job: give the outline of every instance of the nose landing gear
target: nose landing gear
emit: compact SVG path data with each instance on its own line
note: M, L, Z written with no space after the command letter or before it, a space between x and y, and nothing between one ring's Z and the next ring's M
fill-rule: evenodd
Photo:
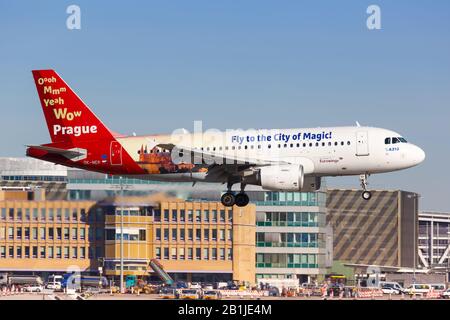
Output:
M367 201L372 197L372 193L371 192L367 190L368 181L368 174L361 174L360 177L361 186L363 190L363 191L361 195L363 199Z

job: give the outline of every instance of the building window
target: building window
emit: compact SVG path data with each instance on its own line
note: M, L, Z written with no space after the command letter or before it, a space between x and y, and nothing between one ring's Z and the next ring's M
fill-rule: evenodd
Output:
M64 257L65 259L69 259L69 247L64 247Z
M156 259L161 259L161 249L160 247L156 247L155 249L155 253Z
M209 249L207 248L203 248L203 259L205 260L209 260Z
M64 240L69 240L70 235L69 232L69 228L65 227L64 230Z
M41 208L41 215L40 220L42 221L46 221L46 210L45 208Z
M40 238L41 240L45 240L46 236L46 232L45 227L41 227L39 228Z
M115 234L116 236L115 231L117 230L113 229L105 229L105 234L106 232L105 236L107 237L104 239L108 241L115 240ZM119 238L120 240L120 237Z
M185 239L185 229L180 229L180 241L184 241Z
M185 258L185 250L184 248L180 248L179 251L179 258L180 260L184 260Z
M160 241L161 239L161 230L160 228L156 228L155 239L155 240Z
M80 220L81 222L85 222L87 221L86 216L86 211L85 209L81 209L80 216Z
M171 259L173 260L177 260L177 249L173 247L171 249Z
M167 241L169 240L169 230L170 229L166 228L164 230L164 240Z
M85 247L80 247L80 259L85 259L85 249L86 251Z
M197 222L201 222L201 216L200 218L201 212L200 210L196 210L195 215L195 221Z
M32 249L32 258L38 258L38 248L37 246L33 246Z
M212 260L217 260L217 248L212 248L211 251Z
M220 248L219 250L220 254L220 260L225 260L225 250L224 248Z
M188 210L188 222L193 222L193 212L192 210Z
M37 227L33 227L32 230L32 238L33 240L37 240L38 238L38 229Z
M161 211L159 210L154 210L154 221L156 222L160 222L161 220Z
M4 246L0 246L0 258L6 258L6 247Z
M232 250L233 249L229 248L227 250L228 255L227 253L228 258L226 259L231 260L232 260Z
M67 207L64 211L64 220L66 221L70 221L70 211Z
M212 210L212 216L211 218L212 222L217 222L217 210Z
M192 260L193 258L193 250L192 248L188 248L187 250L188 260Z
M1 208L1 211L0 220L6 220L6 208Z
M25 258L30 258L30 248L31 247L27 246L25 248Z
M168 222L169 220L169 210L167 209L165 210L164 211L164 221Z
M62 211L59 207L56 212L56 221L61 222L62 220Z
M173 222L177 222L177 211L176 209L172 209L172 214L171 221Z
M51 207L48 211L48 220L50 221L54 221L54 209L52 208Z
M22 221L22 209L18 208L17 211L17 219L18 221Z
M185 210L180 210L180 221L183 222L185 221Z
M225 210L220 210L220 222L225 222Z
M48 247L48 258L54 258L54 248L52 247Z
M26 221L30 221L30 210L31 209L27 208L25 210L25 219Z
M226 238L230 241L232 241L232 231L233 230L229 229L227 231L228 237Z
M224 229L220 229L219 231L220 241L224 241L225 239L225 231Z
M80 240L85 240L86 229L84 228L80 228Z
M21 240L22 238L22 229L21 227L17 227L16 229L17 235L16 233L16 238L17 240ZM27 238L26 237L27 241L29 238L29 234Z
M14 238L14 227L8 227L8 238L9 240L13 240Z
M78 236L77 228L72 228L72 240L77 240Z
M193 229L188 229L188 240L192 241L193 239Z
M209 222L209 210L204 210L203 215L203 221L205 222Z
M9 246L8 253L8 257L10 258L14 258L14 248L13 246Z
M30 229L29 227L25 227L25 239L28 240L30 239Z
M164 255L163 259L168 260L169 258L169 248L166 247L162 250L164 250Z
M206 241L209 241L209 229L204 229L204 235L203 239Z
M72 212L72 221L74 222L78 221L78 211L77 209L73 209Z
M201 240L201 229L196 229L196 240L199 241Z
M9 211L9 219L10 221L14 221L14 208L10 208Z
M201 248L197 248L195 249L196 251L196 260L200 260L201 258Z
M54 229L55 228L51 227L48 229L49 235L49 240L53 240L54 238Z
M40 258L45 258L46 256L45 252L46 250L45 246L41 246L40 249Z
M212 241L217 241L217 229L212 229Z
M72 247L72 258L77 259L78 255L78 252L77 247Z
M146 241L146 230L142 229L140 229L139 232L139 241Z
M177 229L173 228L175 229L172 229L172 240L175 241L177 240Z
M16 258L22 258L22 248L23 247L19 246L15 249L17 249L16 252Z

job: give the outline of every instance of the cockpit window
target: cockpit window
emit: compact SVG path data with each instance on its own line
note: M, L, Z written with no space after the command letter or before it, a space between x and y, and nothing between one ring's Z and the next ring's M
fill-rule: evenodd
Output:
M400 142L399 138L394 137L393 136L392 141L393 144L400 143Z
M399 140L403 143L407 143L407 140L405 138L401 137L399 137Z
M386 138L385 140L385 144L390 144L391 142L391 138Z

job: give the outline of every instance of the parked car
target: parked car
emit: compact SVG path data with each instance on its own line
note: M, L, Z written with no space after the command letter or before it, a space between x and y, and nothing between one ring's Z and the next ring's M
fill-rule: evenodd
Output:
M441 293L441 297L445 299L450 299L450 288L448 289L447 289L443 292Z
M189 288L194 289L201 289L201 284L197 282L192 282L189 287Z
M181 289L181 290L179 294L179 299L184 299L193 300L200 299L200 295L199 290L195 289Z
M203 299L208 300L219 300L223 297L222 296L220 292L221 291L211 290L204 290L202 294Z
M43 288L44 289L42 285L37 285L38 284L34 285L30 285L23 288L24 291L27 292L43 292Z
M178 299L179 297L179 295L176 289L174 288L162 288L160 291L160 295L159 293L160 298L165 299Z
M202 285L202 289L205 290L213 290L213 284L211 283L205 283Z
M442 284L430 284L430 287L435 291L445 291L446 289L446 285L441 283Z
M406 291L405 290L398 282L392 282L380 281L380 286L382 290L386 290L386 292L382 291L385 293L390 293L387 291L390 291L394 294L400 294ZM388 289L391 288L396 292L392 292L393 291Z

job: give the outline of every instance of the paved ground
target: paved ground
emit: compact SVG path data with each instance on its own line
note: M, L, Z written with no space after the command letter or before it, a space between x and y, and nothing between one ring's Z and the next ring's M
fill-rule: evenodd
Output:
M53 294L45 293L24 293L24 294L5 296L0 296L0 300L55 300L55 297L61 300L72 300L76 299L76 296L70 296L60 293ZM105 294L99 294L88 297L88 300L162 300L157 294L137 295L126 294L122 295L118 294L113 295ZM246 300L250 301L265 300L295 300L299 301L304 300L324 300L320 297L291 297L287 298L277 297L244 298L236 298L226 297L221 300ZM382 298L378 297L374 300L389 300L390 298L393 300L402 300L401 296L394 295L390 297L387 295ZM413 300L411 297L404 297L403 300ZM341 300L355 300L352 298L345 298ZM358 300L373 300L370 298L361 299L361 298ZM339 300L339 298L333 298L328 300ZM417 300L423 300L418 297Z

